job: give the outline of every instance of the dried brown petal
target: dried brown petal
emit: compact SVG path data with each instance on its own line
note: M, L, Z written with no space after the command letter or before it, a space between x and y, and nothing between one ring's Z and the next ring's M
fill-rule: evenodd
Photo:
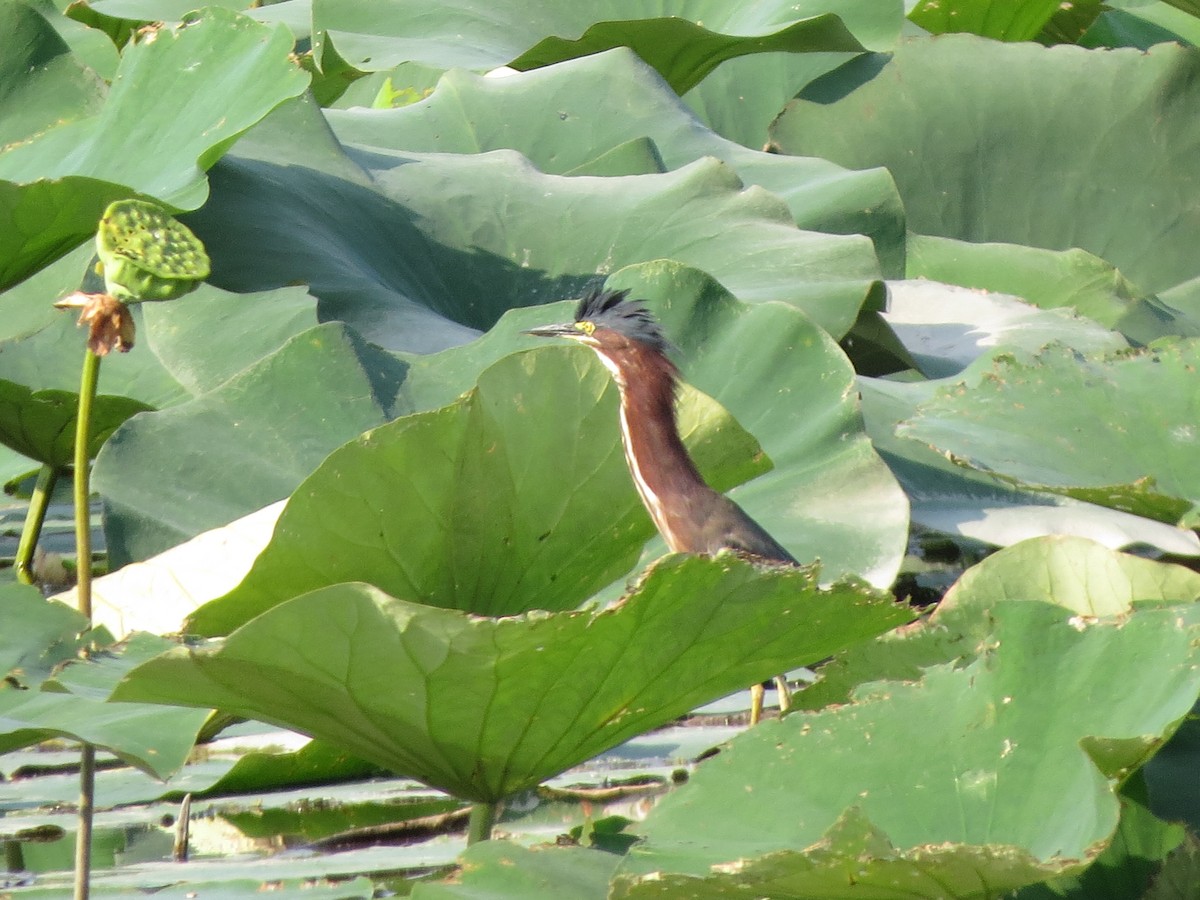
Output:
M92 294L77 292L57 302L55 306L61 308L81 308L81 314L78 323L89 325L88 348L98 356L105 356L114 348L121 352L128 352L134 345L135 327L131 312L125 303L106 293Z

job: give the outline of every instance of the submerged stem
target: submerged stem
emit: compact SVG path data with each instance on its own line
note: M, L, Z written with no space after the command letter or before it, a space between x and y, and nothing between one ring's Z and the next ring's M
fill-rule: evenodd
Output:
M90 893L90 870L94 808L95 766L95 747L86 743L81 745L80 770L80 793L78 811L78 827L75 850L75 869L74 900L88 900Z
M467 842L469 846L480 841L491 839L493 828L498 818L501 807L501 801L494 801L490 802L477 802L472 804L469 821Z
M60 473L59 469L49 464L44 464L39 472L30 501L18 546L15 562L16 577L21 584L34 584L34 575L32 565L34 556L43 526L50 498Z

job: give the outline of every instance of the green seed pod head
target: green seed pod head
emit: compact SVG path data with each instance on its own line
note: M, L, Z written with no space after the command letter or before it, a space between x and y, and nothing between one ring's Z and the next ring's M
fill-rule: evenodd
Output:
M154 203L129 199L109 204L100 222L96 238L96 245L108 293L126 303L148 300L170 300L188 293L210 274L210 262L202 243L188 228L173 218L161 207Z

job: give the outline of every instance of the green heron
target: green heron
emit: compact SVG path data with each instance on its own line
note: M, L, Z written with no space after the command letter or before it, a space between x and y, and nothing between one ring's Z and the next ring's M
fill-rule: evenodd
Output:
M703 479L681 440L676 422L675 401L680 372L667 355L670 345L658 322L641 302L627 300L628 291L602 291L594 289L580 300L573 322L540 327L524 332L535 336L569 338L591 347L612 374L620 393L620 424L627 464L642 502L671 551L711 555L727 549L761 561L797 565L795 558L732 500L710 487ZM751 724L761 717L763 687L758 684L752 690ZM786 710L789 701L785 679L777 678L781 707Z

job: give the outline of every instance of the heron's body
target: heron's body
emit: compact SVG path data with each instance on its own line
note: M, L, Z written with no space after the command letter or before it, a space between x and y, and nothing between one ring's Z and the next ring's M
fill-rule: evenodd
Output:
M671 551L713 555L727 548L765 559L796 564L796 560L732 500L706 485L678 434L675 400L678 372L669 359L649 346L629 340L630 346L619 349L624 363L618 367L603 351L599 355L613 374L621 396L620 425L627 464L641 499Z
M627 292L593 292L581 299L574 322L532 329L529 334L570 338L590 346L612 374L620 393L620 425L627 464L642 502L671 551L711 555L726 549L777 563L798 564L796 560L736 503L707 485L687 451L678 432L675 405L679 372L667 355L668 343L656 321L640 303L626 301ZM761 691L755 701L761 709ZM787 692L781 684L781 698Z

